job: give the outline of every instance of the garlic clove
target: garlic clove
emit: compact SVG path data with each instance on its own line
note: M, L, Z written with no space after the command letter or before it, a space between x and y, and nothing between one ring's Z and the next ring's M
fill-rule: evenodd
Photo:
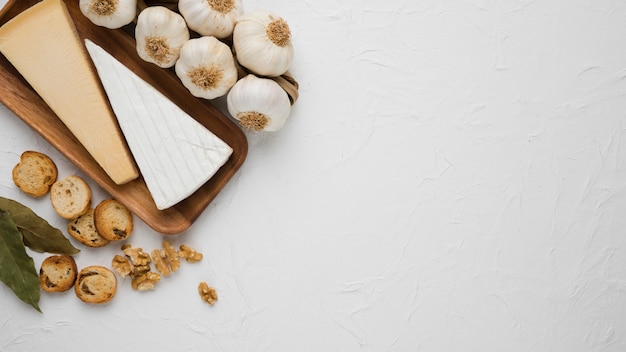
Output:
M237 80L237 70L231 50L228 46L212 36L205 36L203 37L191 39L184 44L181 49L179 58L175 65L175 72L183 84L190 92L194 96L207 99L213 99L225 95Z
M226 38L232 34L236 19L244 13L242 0L179 0L178 5L179 11L186 21L190 29L198 33L203 36L213 36L219 38Z
M286 21L270 12L261 10L257 10L243 15L237 19L233 33L233 46L239 63L250 71L259 75L272 77L279 76L285 73L291 64L294 55L290 29Z
M116 29L124 26L130 23L135 19L137 4L137 0L79 0L79 7L84 16L86 16L90 21L96 25L112 29Z
M258 77L253 74L249 74L238 81L233 86L227 96L227 108L232 117L239 121L240 125L248 129L258 131L278 131L283 127L291 112L291 104L287 93L272 79Z
M189 30L182 16L175 12L163 6L153 6L146 8L140 12L135 30L136 48L139 56L144 60L155 64L161 67L166 68L173 67L179 57L181 48L190 38Z

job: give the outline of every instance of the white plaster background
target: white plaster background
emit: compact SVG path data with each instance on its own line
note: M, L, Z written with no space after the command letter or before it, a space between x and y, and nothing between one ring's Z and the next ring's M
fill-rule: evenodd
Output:
M88 349L124 351L522 351L626 351L626 22L626 2L614 0L482 0L292 1L244 0L246 9L266 8L285 18L292 28L296 53L292 71L299 81L301 97L284 129L274 134L247 133L251 149L243 167L190 230L169 240L194 246L206 255L202 263L186 265L152 292L135 293L123 279L116 298L105 306L84 305L71 293L41 296L42 315L19 301L6 286L0 284L0 351L75 351ZM21 200L61 229L67 224L53 213L47 200L33 200L16 191L9 172L25 148L50 153L64 175L79 171L3 106L0 111L0 195ZM118 246L86 250L75 257L79 266L108 265ZM130 243L148 249L159 247L162 237L139 221ZM195 289L199 281L209 281L219 292L219 300L212 308L201 301ZM94 185L96 200L107 196ZM38 266L45 256L31 253Z

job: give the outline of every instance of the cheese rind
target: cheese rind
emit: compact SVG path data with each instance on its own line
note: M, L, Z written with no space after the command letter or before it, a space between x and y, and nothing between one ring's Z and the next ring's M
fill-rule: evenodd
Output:
M60 0L44 0L23 11L0 28L0 51L20 73L115 183L122 184L138 177L138 172L121 132L74 24L64 3Z
M103 49L87 39L86 46L102 82L123 133L154 201L158 210L166 209L178 203L192 194L205 183L226 163L233 151L230 146L184 111L152 86L146 82Z

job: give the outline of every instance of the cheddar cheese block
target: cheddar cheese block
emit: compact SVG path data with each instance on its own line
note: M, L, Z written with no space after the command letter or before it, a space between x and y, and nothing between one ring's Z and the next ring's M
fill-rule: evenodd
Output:
M157 208L163 210L176 204L192 194L205 183L226 163L233 151L230 146L184 111L156 89L133 72L103 49L87 39L86 46L97 70L123 133L126 139Z
M138 177L138 172L92 64L64 3L60 0L43 0L19 14L0 28L0 51L13 65L40 96L115 183L122 184Z

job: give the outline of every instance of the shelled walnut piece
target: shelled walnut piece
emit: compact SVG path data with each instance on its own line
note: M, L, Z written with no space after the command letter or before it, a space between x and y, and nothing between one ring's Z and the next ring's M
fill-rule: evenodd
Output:
M164 249L154 249L151 253L153 260L154 265L158 272L159 272L164 276L169 276L172 272L167 262L167 256Z
M187 262L193 263L201 261L203 257L202 253L197 252L195 249L186 245L182 244L179 248L178 255L180 258L184 258Z
M161 277L159 273L149 271L133 277L131 283L131 287L135 290L141 291L150 290L154 290Z
M218 299L217 293L215 289L211 287L205 282L201 282L198 287L198 291L203 301L207 302L209 305L213 305Z
M124 244L121 249L125 256L128 260L131 266L131 277L137 276L150 271L150 263L152 262L151 258L149 254L144 252L142 248L138 247L133 247L129 244Z
M132 272L131 264L127 258L123 256L118 254L112 259L112 267L120 276L125 277L129 276Z
M180 266L180 262L178 253L169 241L165 240L162 243L162 249L155 249L151 252L155 267L161 274L165 276L169 276L173 272L179 270Z
M178 256L178 252L175 249L170 242L166 240L162 242L163 249L165 253L167 262L172 272L177 271L180 267L180 261Z

